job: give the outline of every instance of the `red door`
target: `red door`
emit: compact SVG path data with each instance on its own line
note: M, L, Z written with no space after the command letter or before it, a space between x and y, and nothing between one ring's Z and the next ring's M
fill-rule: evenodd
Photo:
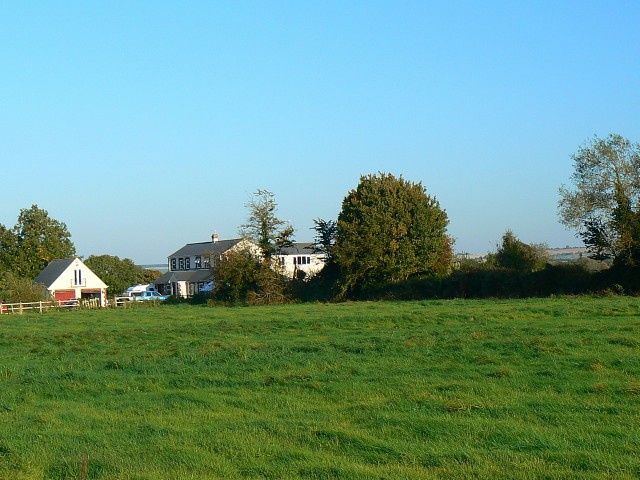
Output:
M56 291L55 292L55 298L57 301L61 301L63 302L68 300L75 299L75 290L58 290Z

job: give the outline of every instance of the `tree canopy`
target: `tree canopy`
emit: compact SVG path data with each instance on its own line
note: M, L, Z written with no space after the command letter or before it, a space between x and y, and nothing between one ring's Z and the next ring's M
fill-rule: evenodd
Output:
M313 229L315 233L313 245L313 251L322 255L326 264L333 262L333 253L332 251L334 246L337 233L337 222L332 220L326 220L318 218L314 220L314 225Z
M18 276L30 279L35 278L52 260L73 257L76 253L75 248L71 240L71 235L63 222L50 218L47 211L34 205L28 209L21 209L17 222L13 229L0 228L0 262L6 270L10 270Z
M337 224L337 233L333 253L342 273L341 288L344 293L356 294L370 288L378 288L390 283L402 281L415 274L439 274L448 272L452 264L452 240L447 234L448 217L436 199L427 194L421 183L415 183L384 173L362 176L356 189L350 191L343 201Z
M548 260L548 255L546 252L546 246L542 244L527 244L518 239L512 231L507 230L504 235L495 255L495 264L499 267L522 272L531 272L539 270L545 267Z
M131 259L127 258L121 259L117 256L105 255L90 255L84 262L98 277L108 285L111 293L117 295L124 291L130 286L138 284L152 283L155 279L161 276L161 272L154 270L148 270L135 264Z
M248 221L240 227L240 234L257 244L260 249L264 259L269 259L284 248L292 245L294 229L284 221L277 217L277 205L274 194L268 190L258 189L246 205L249 211Z
M640 145L629 141L618 134L610 134L607 138L601 139L596 136L579 148L572 157L574 161L574 171L571 177L571 188L564 185L560 188L559 214L562 223L571 228L576 228L585 245L592 251L594 258L601 260L612 259L618 264L629 265L637 265L640 260Z

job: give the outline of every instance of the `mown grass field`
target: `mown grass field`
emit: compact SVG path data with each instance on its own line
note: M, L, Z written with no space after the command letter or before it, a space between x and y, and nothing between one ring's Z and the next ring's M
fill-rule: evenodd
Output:
M318 478L372 479L547 478L621 479L640 478L640 299L627 297L591 298L584 297L505 301L444 301L295 305L273 307L219 308L181 306L0 316L0 479L80 479L83 455L87 456L87 480L109 479Z

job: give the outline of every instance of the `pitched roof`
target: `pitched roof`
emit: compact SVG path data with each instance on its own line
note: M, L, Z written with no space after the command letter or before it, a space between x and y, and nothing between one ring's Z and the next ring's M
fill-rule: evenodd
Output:
M241 239L232 239L228 240L221 240L214 242L204 242L187 244L169 256L170 257L181 257L202 255L211 254L222 254L243 240Z
M39 283L44 284L47 288L51 286L60 276L77 258L71 258L69 259L60 259L51 261L38 275L34 280L34 283Z
M300 243L295 243L290 247L286 247L281 250L280 255L309 255L315 253L313 250L313 242L298 242Z
M154 280L154 284L165 284L177 281L184 281L192 283L209 281L213 279L213 275L210 270L206 269L201 270L179 271L170 271L165 273L160 277Z

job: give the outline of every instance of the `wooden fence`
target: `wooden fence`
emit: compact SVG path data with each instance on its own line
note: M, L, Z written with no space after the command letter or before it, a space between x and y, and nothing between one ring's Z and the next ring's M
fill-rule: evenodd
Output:
M20 314L31 311L42 313L52 308L59 309L69 308L74 309L79 307L86 308L99 308L100 306L99 299L95 298L90 299L75 300L59 301L48 301L30 302L8 303L0 303L0 314L8 314L15 313Z

